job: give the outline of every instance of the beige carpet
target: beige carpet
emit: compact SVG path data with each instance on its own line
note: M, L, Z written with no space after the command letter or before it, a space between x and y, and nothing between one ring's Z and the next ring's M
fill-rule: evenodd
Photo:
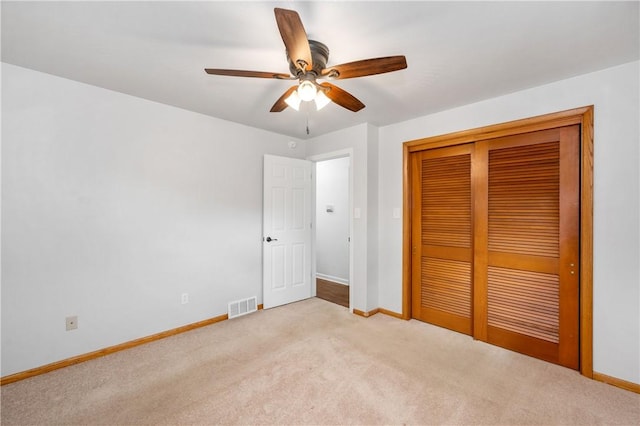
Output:
M380 314L367 319L350 314L346 308L317 298L227 321L6 386L1 389L2 425L73 424L133 425L138 424L609 424L640 424L640 395L584 378L576 372L473 340L466 336L416 321L407 322Z

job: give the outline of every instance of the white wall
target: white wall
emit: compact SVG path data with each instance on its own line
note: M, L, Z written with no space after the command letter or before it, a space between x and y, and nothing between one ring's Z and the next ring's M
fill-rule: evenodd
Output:
M595 105L594 130L594 303L594 371L640 384L640 249L639 245L640 141L639 121L640 113L639 62L628 64L462 107L380 128L380 169L378 178L380 187L380 239L379 286L380 306L394 311L401 312L402 285L402 222L392 218L392 208L402 206L402 143L410 140L488 125L589 105Z
M378 179L379 169L378 165L379 145L379 129L371 125L367 125L367 232L367 310L375 309L379 307L379 247L379 190Z
M317 274L321 277L345 284L349 284L349 228L350 222L349 199L349 173L350 157L344 157L316 162L316 248ZM327 211L328 204L334 208L332 212Z
M304 158L304 142L295 151L287 148L289 138L3 63L2 74L2 376L21 371L226 313L228 302L255 295L262 299L262 158L265 153ZM65 332L65 316L79 315L79 330ZM190 294L190 303L181 306L180 295L185 292Z

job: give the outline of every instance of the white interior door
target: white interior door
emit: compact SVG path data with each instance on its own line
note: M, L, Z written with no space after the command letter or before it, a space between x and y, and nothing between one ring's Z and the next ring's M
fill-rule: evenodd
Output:
M311 297L311 161L268 155L264 156L263 267L263 305L265 309L293 302Z

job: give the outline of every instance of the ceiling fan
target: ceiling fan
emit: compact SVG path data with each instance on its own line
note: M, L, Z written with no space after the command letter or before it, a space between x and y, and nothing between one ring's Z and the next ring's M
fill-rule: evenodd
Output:
M282 73L253 71L205 68L206 73L216 75L263 78L270 78L282 80L298 80L299 84L292 86L275 102L270 111L275 112L282 112L288 105L297 110L301 102L314 100L318 110L331 101L349 110L356 112L365 107L362 102L346 91L328 82L318 82L319 79L338 80L380 74L399 70L407 68L406 58L402 56L394 56L368 59L327 67L329 52L328 47L320 42L308 39L301 20L297 12L275 7L274 11L278 27L285 46L291 75Z

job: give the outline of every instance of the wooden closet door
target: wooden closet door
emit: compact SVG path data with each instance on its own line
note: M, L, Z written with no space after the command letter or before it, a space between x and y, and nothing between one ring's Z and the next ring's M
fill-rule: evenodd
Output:
M478 182L477 189L480 194L476 207L476 261L474 273L477 317L474 332L476 338L513 350L576 369L579 365L578 337L579 263L579 125L480 142L476 147L487 178Z
M471 335L472 324L471 289L473 256L472 229L471 159L473 151L473 144L423 151L412 156L412 197L413 201L412 220L412 316L417 319Z

